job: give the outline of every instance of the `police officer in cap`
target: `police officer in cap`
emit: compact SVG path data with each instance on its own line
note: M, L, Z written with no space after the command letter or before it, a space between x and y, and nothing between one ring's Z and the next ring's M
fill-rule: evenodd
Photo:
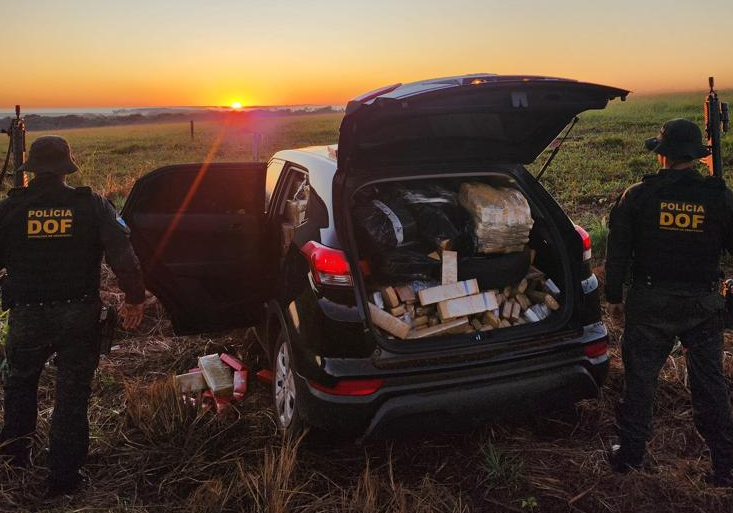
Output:
M720 292L720 260L723 251L733 252L733 195L722 179L701 175L695 168L696 161L710 154L703 144L701 131L695 123L684 119L675 119L663 124L660 135L645 142L647 149L657 153L662 169L630 187L619 197L610 215L606 265L606 292L609 313L617 318L625 317L625 330L622 345L625 387L617 421L620 432L620 444L613 447L609 458L614 471L623 472L642 468L646 443L651 434L650 425L653 401L658 375L678 338L686 349L687 365L695 426L710 448L713 470L707 482L720 486L733 486L733 422L722 362L724 319L724 300ZM633 282L623 302L623 285L629 267Z
M100 274L103 253L114 272L125 295L125 302L120 311L124 329L134 328L142 321L145 292L139 263L129 242L129 231L110 203L87 187L70 187L65 182L65 175L78 171L66 139L58 136L42 136L31 145L28 160L23 169L36 175L26 188L11 189L6 200L0 201L0 269L5 268L7 273L2 282L3 309L10 309L6 353L9 370L5 385L4 424L0 438L0 452L11 457L11 464L26 467L37 418L37 388L40 375L48 358L56 352L57 379L50 437L48 492L50 496L73 492L82 484L81 468L87 455L89 440L87 410L93 376L99 360Z

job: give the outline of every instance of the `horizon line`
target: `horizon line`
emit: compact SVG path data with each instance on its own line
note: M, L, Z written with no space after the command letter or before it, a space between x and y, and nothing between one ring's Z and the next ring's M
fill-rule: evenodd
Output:
M346 106L348 102L328 102L284 104L258 105L244 105L239 109L234 109L229 105L134 105L100 105L92 106L88 105L84 106L71 105L57 106L32 106L26 108L30 109L111 109L210 109L214 108L219 109L230 109L236 111L242 111L246 109L261 109L291 107L319 106L323 107L336 106ZM629 99L659 96L663 96L685 94L705 93L708 91L704 88L698 89L645 91L638 92L630 91ZM15 104L7 106L0 106L0 111L14 111ZM719 92L733 91L733 87L726 87L728 88L718 89ZM22 109L24 104L20 104Z
M82 106L76 105L52 106L37 106L33 105L25 108L32 109L115 109L123 110L146 109L226 109L237 111L241 111L247 109L266 109L296 107L321 107L346 106L346 103L341 103L334 102L330 103L308 103L286 104L260 105L244 105L240 108L235 109L229 105L133 105L129 106L111 105L98 105L94 106L86 105ZM7 106L0 106L0 111L7 109L14 112L15 104ZM25 107L20 104L21 108Z

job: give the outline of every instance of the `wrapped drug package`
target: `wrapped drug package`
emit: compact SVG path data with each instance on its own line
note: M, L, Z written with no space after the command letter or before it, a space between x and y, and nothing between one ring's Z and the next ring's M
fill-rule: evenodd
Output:
M403 246L415 241L417 237L417 226L413 216L399 198L377 198L363 199L357 203L353 211L357 229L357 236L364 248L392 249Z
M436 184L428 184L409 188L401 186L395 190L405 202L415 218L418 227L420 239L429 246L435 249L439 248L442 241L451 241L459 237L459 231L454 224L457 218L457 197L456 193Z
M473 223L473 229L476 240L476 250L480 253L490 254L495 253L511 253L523 251L529 240L529 236L533 223L530 207L525 197L519 190L508 187L495 187L482 183L464 183L460 186L459 197L459 202L471 215Z

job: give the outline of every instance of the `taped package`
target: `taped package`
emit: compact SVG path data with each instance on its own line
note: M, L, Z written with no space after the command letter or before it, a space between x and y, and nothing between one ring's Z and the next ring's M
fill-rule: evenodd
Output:
M306 214L307 200L287 200L286 203L286 216L287 220L295 226L302 224L305 220Z
M406 245L416 240L417 236L417 228L415 219L403 203L396 199L385 199L373 199L357 204L354 210L354 218L359 229L357 235L360 240L360 246L368 248L377 248L381 250L392 249Z
M371 322L388 337L406 340L411 340L450 334L472 334L540 322L546 319L561 308L561 289L539 269L533 267L520 281L506 285L501 289L481 290L476 279L441 285L436 283L416 282L386 286L370 294L369 310Z
M530 207L525 197L519 190L508 187L494 187L481 183L465 183L460 186L459 197L459 202L471 215L473 223L478 252L487 254L496 253L511 253L523 251L524 247L529 241L529 236L533 223Z

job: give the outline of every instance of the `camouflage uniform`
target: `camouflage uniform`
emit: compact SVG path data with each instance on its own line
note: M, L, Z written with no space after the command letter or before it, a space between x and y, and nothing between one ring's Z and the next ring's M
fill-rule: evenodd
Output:
M101 306L99 290L103 254L115 273L128 303L139 304L144 301L145 291L138 261L129 242L129 231L108 201L86 188L73 188L66 185L62 176L76 169L66 141L59 137L47 136L38 139L32 146L27 166L38 175L26 188L12 190L8 198L0 202L0 268L8 271L2 282L3 308L10 309L6 355L9 371L5 385L5 414L0 441L6 442L1 451L12 456L17 465L26 465L32 435L36 429L38 380L46 362L52 354L56 354L57 375L50 441L49 465L52 479L59 482L76 477L86 457L89 441L87 411L92 379L99 360L98 326Z
M100 309L98 300L66 304L40 305L15 307L10 311L9 330L6 353L10 371L5 386L5 422L0 439L12 440L9 451L20 465L25 463L30 440L19 438L31 435L36 429L38 380L47 360L55 353L57 370L54 408L50 434L50 456L49 467L54 475L74 474L83 464L88 449L89 433L87 407L91 391L91 383L99 358L99 343L96 330Z

